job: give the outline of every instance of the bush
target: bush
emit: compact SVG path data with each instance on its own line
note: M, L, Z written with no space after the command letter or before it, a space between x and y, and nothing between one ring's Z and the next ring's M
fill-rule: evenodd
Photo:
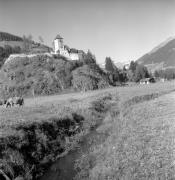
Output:
M109 86L109 82L108 77L96 64L92 64L90 65L85 65L76 69L77 70L73 71L73 75L72 84L74 89L79 90L87 91L88 90L92 90L100 88L105 88L103 87Z

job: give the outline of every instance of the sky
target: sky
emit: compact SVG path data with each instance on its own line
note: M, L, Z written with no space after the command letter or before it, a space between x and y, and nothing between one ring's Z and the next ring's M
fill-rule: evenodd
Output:
M32 34L34 40L38 41L38 36L42 36L46 45L51 46L54 39L58 33L64 38L64 42L70 47L80 49L87 51L89 48L96 57L98 63L103 63L106 56L110 57L117 62L136 60L143 55L148 52L156 46L170 37L175 36L175 0L0 0L0 31L8 32L20 36Z

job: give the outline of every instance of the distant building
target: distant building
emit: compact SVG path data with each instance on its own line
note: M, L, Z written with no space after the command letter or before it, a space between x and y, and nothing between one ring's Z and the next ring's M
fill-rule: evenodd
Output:
M128 70L130 66L130 64L125 64L124 67L127 71Z
M83 55L83 51L78 50L69 48L67 45L64 45L63 38L59 35L57 35L54 40L53 45L54 43L54 54L59 54L69 59L74 60L79 60L82 56Z
M145 78L140 80L140 84L146 84L155 83L155 79L153 77L151 78Z

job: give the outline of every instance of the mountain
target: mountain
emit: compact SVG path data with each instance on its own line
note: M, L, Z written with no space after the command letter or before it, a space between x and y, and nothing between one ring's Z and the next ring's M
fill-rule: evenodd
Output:
M141 64L145 65L150 71L154 71L160 69L175 68L175 38L170 38L168 39L157 46L152 50L141 57L136 61L140 64Z

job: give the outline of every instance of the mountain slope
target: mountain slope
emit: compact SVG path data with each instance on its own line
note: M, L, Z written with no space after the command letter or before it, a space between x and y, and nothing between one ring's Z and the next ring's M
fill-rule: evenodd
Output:
M154 49L137 60L138 63L145 65L151 70L162 69L170 68L171 67L175 67L175 41L174 37L173 39L171 38L162 43L158 46L154 48Z

